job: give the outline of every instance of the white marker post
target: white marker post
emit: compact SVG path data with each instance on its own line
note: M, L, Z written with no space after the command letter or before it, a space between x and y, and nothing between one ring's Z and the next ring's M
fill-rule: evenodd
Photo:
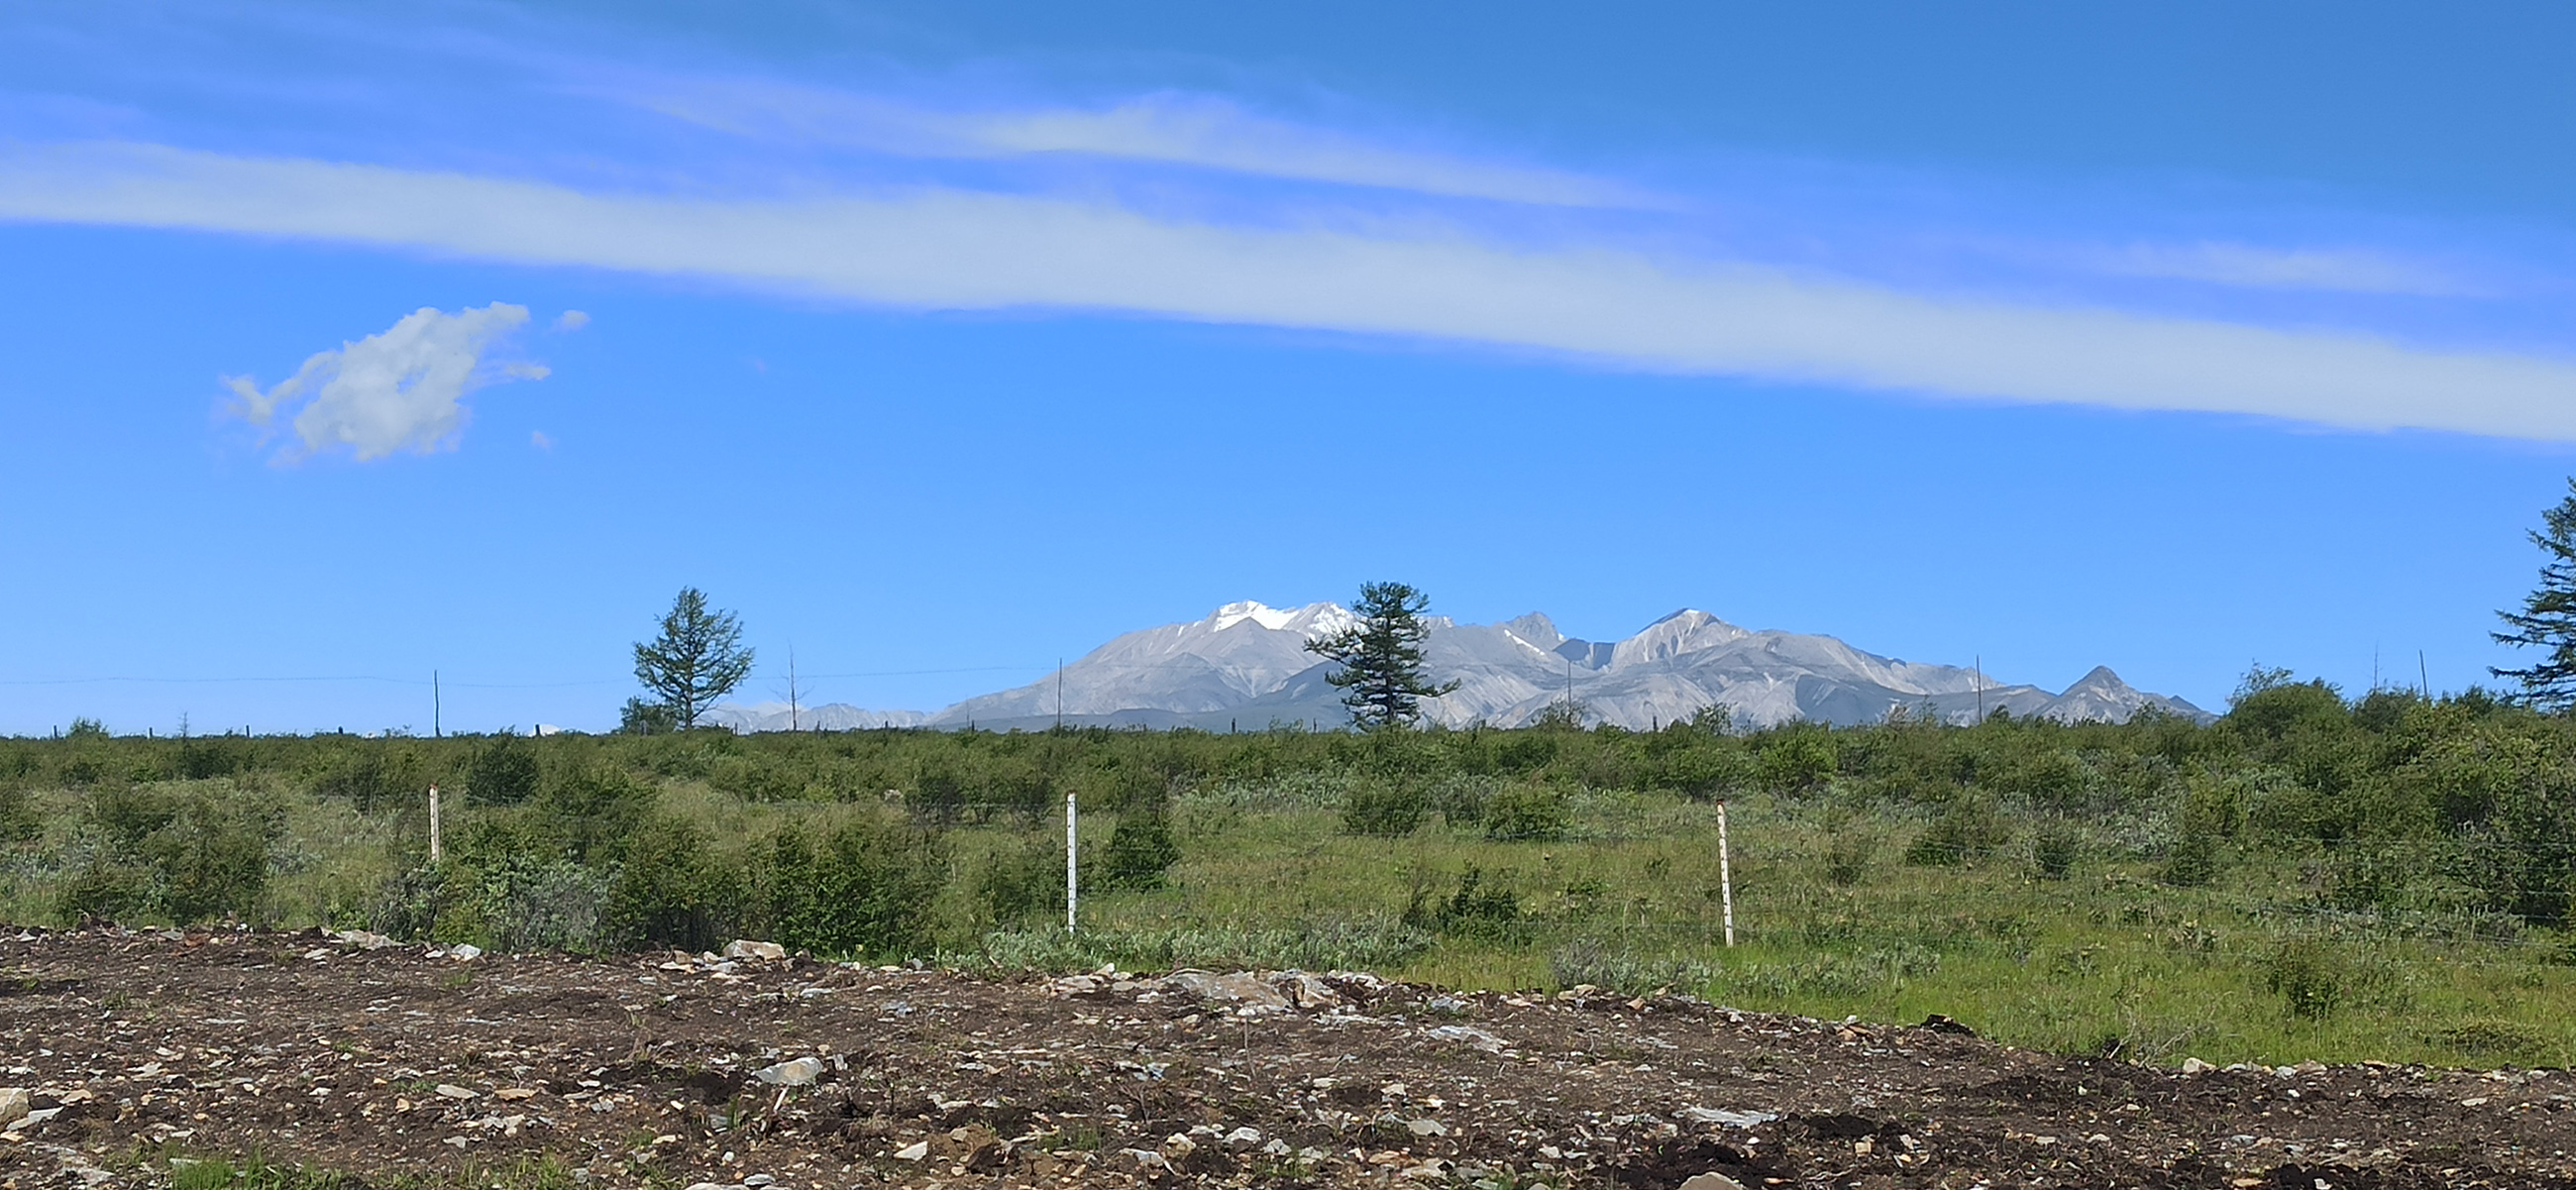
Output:
M1067 902L1066 927L1069 935L1075 932L1078 900L1077 802L1075 793L1069 791L1066 795L1066 880Z
M428 790L429 859L433 865L440 863L442 858L441 819L440 792L433 783Z
M1732 948L1735 944L1735 938L1726 803L1722 798L1717 803L1717 818L1720 852L1721 894L1724 940L1725 947Z

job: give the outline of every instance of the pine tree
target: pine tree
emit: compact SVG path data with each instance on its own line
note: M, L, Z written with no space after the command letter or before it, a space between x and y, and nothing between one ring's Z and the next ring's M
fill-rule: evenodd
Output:
M670 612L662 619L660 635L655 641L635 644L636 677L669 710L672 721L680 728L692 727L721 698L739 685L753 667L754 651L740 647L740 626L733 612L709 612L703 593L693 587L681 589Z
M1306 643L1307 650L1340 663L1341 668L1326 677L1329 683L1346 690L1343 701L1363 730L1413 726L1420 721L1419 699L1443 696L1457 688L1457 682L1433 685L1424 677L1422 645L1428 630L1419 617L1427 606L1427 596L1404 583L1364 583L1354 610L1359 623Z
M2526 597L2521 612L2499 611L2498 615L2512 630L2491 634L2500 643L2547 650L2542 659L2525 669L2491 668L2492 675L2519 681L2526 701L2544 710L2562 711L2576 705L2576 479L2570 479L2570 495L2543 514L2545 530L2528 534L2546 556L2538 587Z

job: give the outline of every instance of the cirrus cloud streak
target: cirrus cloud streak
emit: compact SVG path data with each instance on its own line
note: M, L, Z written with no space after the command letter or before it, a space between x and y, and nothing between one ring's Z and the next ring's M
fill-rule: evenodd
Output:
M1991 300L1726 261L1669 260L1618 247L1529 249L1461 233L1213 225L1162 218L1102 202L927 188L818 200L704 200L587 192L545 183L290 159L238 157L143 145L87 144L0 149L0 218L317 238L510 261L686 276L916 308L1046 307L1446 340L1580 356L1632 367L2024 402L2257 415L2363 430L2410 428L2576 442L2576 362L2524 353L2419 347L2359 334Z

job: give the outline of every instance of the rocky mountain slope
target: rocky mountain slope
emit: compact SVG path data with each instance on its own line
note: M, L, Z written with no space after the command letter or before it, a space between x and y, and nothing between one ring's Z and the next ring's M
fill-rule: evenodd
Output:
M2058 694L2033 685L2002 683L1971 668L1908 661L1866 653L1830 636L1743 628L1686 608L1614 643L1569 638L1538 612L1490 625L1465 625L1434 617L1424 651L1434 679L1459 683L1457 691L1426 704L1428 717L1447 725L1523 726L1570 698L1590 720L1643 730L1720 707L1742 725L1766 726L1797 719L1849 726L1905 712L1965 723L1997 709L2070 721L2124 721L2144 708L2197 718L2208 714L2182 699L2135 690L2102 666ZM1036 729L1053 723L1247 730L1295 723L1330 729L1347 721L1327 663L1304 649L1305 641L1353 622L1350 611L1328 601L1288 610L1240 601L1200 619L1123 634L1036 683L967 699L935 713L863 710L836 704L800 712L805 727L914 726ZM778 730L788 725L785 706L720 709L714 719L742 730Z

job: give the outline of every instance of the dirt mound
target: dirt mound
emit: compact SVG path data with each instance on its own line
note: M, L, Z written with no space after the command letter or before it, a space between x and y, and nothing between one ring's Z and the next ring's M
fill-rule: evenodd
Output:
M1680 997L1458 995L1351 973L1095 975L999 981L937 971L663 953L616 961L447 953L350 934L28 933L0 937L0 1038L29 1115L1 1123L0 1177L22 1189L165 1173L167 1155L260 1153L390 1182L550 1155L602 1185L706 1182L787 1190L877 1182L1030 1185L1097 1184L1613 1186L1663 1190L1712 1172L1748 1188L2045 1186L2341 1189L2576 1186L2575 1081L2559 1073L2464 1073L2381 1067L2175 1072L2009 1050L1947 1028L1882 1028L1733 1011Z

